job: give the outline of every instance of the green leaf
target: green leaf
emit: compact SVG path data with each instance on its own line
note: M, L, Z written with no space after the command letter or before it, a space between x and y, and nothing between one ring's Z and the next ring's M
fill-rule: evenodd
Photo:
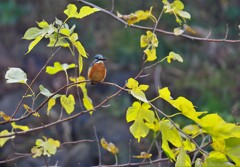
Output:
M191 167L191 161L189 156L185 151L183 147L181 147L180 150L178 157L177 155L177 160L175 166L176 167Z
M143 103L142 105L138 102L134 102L131 107L128 108L126 118L127 122L129 122L134 121L134 122L130 127L130 131L135 138L138 139L138 143L140 140L142 136L142 138L146 137L149 131L149 129L146 123L152 123L155 119L154 112L151 110L149 110L151 106L147 103Z
M68 8L64 10L64 12L68 17L69 18L77 17L78 15L77 9L76 5L72 4L70 4L66 7Z
M61 104L69 115L70 114L74 111L75 100L73 95L71 94L67 97L66 95L62 95L60 99Z
M15 138L15 136L10 136L12 137L0 137L0 147L1 147L10 139ZM0 132L0 136L3 136L8 135L13 133L9 132L8 131L8 130L4 130Z
M92 8L88 6L83 6L80 10L78 17L79 18L83 18L98 11L100 11L100 9L94 8Z
M29 28L25 33L23 38L21 39L31 40L35 39L40 36L41 36L47 32L46 30L40 29L36 27L31 27L33 28Z
M7 79L6 83L26 83L27 81L27 76L25 72L21 69L20 68L16 68L12 67L13 68L8 68L10 69L6 72L5 77L6 81Z
M19 129L23 131L25 131L29 130L29 127L28 126L18 125L14 122L12 122L11 125L13 128L14 129Z
M60 142L57 140L55 140L51 138L47 139L44 135L43 138L45 140L39 139L37 139L35 144L37 145L35 146L31 149L31 151L33 154L33 158L40 157L41 155L45 155L49 157L52 155L55 155L58 147L60 147Z
M46 68L46 72L51 75L55 74L61 71L65 71L72 68L75 68L75 64L74 63L70 64L65 64L67 63L61 64L59 63L61 62L54 62L54 66L53 67L51 66L47 66Z
M28 50L25 54L25 55L29 53L40 41L43 37L44 36L38 36L37 38L32 41L29 45Z
M47 97L51 96L52 94L49 90L42 85L40 85L39 88L41 94Z
M222 153L221 152L213 151L212 152L211 151L209 155L205 160L205 161L202 166L203 167L233 167L236 165L234 165L228 161L227 157Z

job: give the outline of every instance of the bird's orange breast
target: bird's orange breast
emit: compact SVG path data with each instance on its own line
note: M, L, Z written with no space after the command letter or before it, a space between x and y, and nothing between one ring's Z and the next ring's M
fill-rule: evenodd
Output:
M94 82L94 81L97 82L101 82L105 79L106 75L106 70L105 66L103 62L99 62L95 63L89 68L88 73L88 79Z

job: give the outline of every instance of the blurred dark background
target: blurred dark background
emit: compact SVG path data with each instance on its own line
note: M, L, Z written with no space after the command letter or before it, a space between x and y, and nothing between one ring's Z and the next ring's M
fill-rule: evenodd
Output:
M240 43L221 43L194 41L185 38L158 34L159 45L157 49L158 61L167 55L171 51L181 54L184 59L183 63L174 62L170 64L164 62L144 72L152 75L140 79L141 83L150 84L151 88L147 92L148 100L156 97L158 93L158 87L169 87L173 97L184 96L192 101L199 111L216 112L227 121L239 123L240 97ZM25 40L21 39L28 28L36 26L36 22L44 20L50 23L54 21L56 17L65 21L66 16L63 12L69 3L76 3L79 8L82 4L68 0L47 0L43 1L19 0L0 0L0 71L0 110L9 115L13 113L26 88L22 85L16 84L6 84L4 77L8 67L21 67L27 74L30 82L44 64L49 56L53 53L54 49L45 47L49 43L45 39L39 43L30 54L24 56L30 42ZM75 24L79 38L89 55L89 59L84 59L83 76L87 75L87 68L96 53L102 53L107 59L106 63L108 70L106 81L114 82L122 86L129 77L134 77L141 68L142 55L143 49L140 48L140 37L146 31L129 28L103 13L97 13L81 20L72 19L67 23L71 25ZM35 140L43 135L57 139L63 142L84 139L95 139L93 126L96 126L98 137L103 137L115 143L120 149L119 159L120 163L128 163L128 154L129 140L131 139L132 154L135 155L148 149L152 134L147 138L138 143L130 134L128 128L131 124L125 122L125 112L134 100L131 96L123 92L120 96L109 101L110 106L96 111L92 117L86 115L63 124L57 125L42 133L35 132L25 136L17 137L14 141L18 152L30 152ZM184 0L185 10L191 14L192 19L186 23L199 32L200 36L205 37L211 32L210 38L224 38L228 27L228 39L239 39L240 0L221 0L217 1L197 0ZM57 164L61 166L89 166L98 164L98 152L96 143L83 143L75 145L68 145L61 148L57 155L50 158L49 165ZM161 10L162 5L160 0L137 0L133 1L123 0L115 0L115 7L114 14L118 11L123 14L128 14L140 9L147 10L153 5L153 14L157 17ZM53 92L66 83L63 72L52 77L43 72L32 89L38 91L38 85L42 84ZM106 85L88 86L88 92L94 104L97 104L117 90ZM41 118L37 120L34 118L20 122L20 124L27 124L31 127L39 126L43 123L52 122L57 119L61 108L56 105L51 112L50 117L45 116L46 108L43 109ZM169 31L178 26L173 15L163 15L158 28ZM19 166L39 166L44 165L44 159L38 159L26 158L9 164ZM68 49L61 49L49 65L56 61L72 63L74 59ZM9 142L1 149L1 160L6 159L10 153L14 152L12 144ZM159 101L154 103L169 115L177 111L165 103ZM112 8L110 0L92 0L92 2L108 10ZM102 161L106 164L114 164L113 156L102 150ZM192 123L182 116L174 119L181 127L188 123ZM153 22L149 20L138 23L142 25L153 27ZM10 128L7 126L1 126L0 130ZM30 99L26 99L24 103L30 104ZM81 111L79 105L75 112ZM25 112L22 107L18 113Z

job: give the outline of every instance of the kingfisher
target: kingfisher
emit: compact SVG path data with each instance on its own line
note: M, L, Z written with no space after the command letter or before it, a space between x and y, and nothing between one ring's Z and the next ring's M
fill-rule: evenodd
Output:
M106 60L101 54L97 54L96 56L95 54L94 60L90 66L88 70L88 78L91 82L92 85L97 84L95 83L100 82L104 81L105 77L106 77L106 73L107 71L103 61Z

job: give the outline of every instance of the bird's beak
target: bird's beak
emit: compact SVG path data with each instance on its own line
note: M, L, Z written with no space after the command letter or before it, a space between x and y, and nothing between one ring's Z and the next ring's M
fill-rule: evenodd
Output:
M101 60L105 61L106 59L107 58L102 58L99 60Z

